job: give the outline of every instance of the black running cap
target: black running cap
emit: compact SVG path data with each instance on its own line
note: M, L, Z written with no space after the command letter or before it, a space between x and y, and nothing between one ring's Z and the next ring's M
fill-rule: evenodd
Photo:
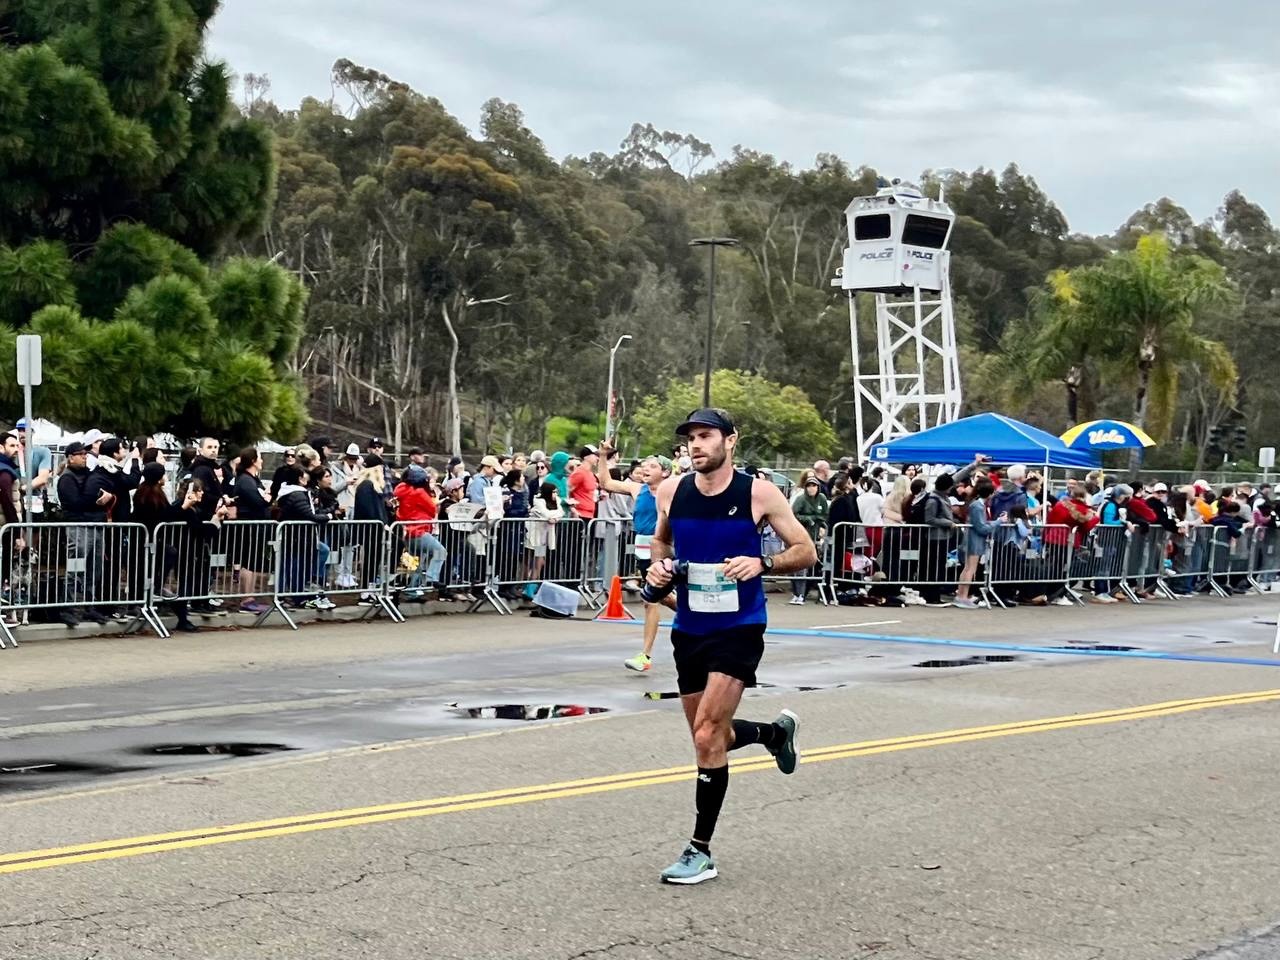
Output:
M736 433L736 428L727 411L719 408L702 408L692 412L685 421L676 430L677 436L687 436L695 426L706 426L721 430L727 436Z

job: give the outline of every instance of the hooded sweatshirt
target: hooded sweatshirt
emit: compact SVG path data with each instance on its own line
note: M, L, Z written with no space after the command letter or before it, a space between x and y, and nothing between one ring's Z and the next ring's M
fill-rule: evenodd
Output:
M566 470L570 455L562 450L552 455L550 462L550 470L545 481L556 487L559 502L565 517L569 517L572 503L569 497L568 475Z
M21 518L21 487L19 471L13 460L6 455L0 454L0 526L9 523L17 523Z
M990 498L988 515L992 518L998 518L1002 515L1011 513L1015 507L1028 507L1027 495L1012 481L1007 478L1001 480L1000 489Z
M830 507L826 496L820 492L812 496L803 492L792 501L792 509L796 518L802 524L812 540L816 541L818 529L827 524Z

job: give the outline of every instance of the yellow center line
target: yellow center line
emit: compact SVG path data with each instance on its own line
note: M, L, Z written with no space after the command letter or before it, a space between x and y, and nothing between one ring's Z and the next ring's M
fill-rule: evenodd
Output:
M694 766L680 766L421 800L346 809L265 820L109 840L0 855L0 874L16 873L45 868L290 835L581 796L688 780L696 772ZM1154 718L1223 707L1250 705L1280 700L1280 689L1163 702L1119 709L943 731L823 747L803 751L802 765L1019 735ZM734 762L733 773L740 774L775 768L772 757L763 756Z

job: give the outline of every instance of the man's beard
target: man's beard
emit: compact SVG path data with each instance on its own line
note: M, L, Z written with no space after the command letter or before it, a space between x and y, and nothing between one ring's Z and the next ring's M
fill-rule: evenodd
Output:
M717 452L708 452L704 455L703 464L699 467L695 461L694 468L695 472L705 474L714 472L722 467L726 460L727 454L725 447L723 445Z

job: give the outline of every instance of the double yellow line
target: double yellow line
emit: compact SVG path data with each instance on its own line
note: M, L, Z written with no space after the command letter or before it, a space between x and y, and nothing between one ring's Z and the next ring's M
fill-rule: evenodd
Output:
M696 771L691 765L431 799L340 810L313 814L126 838L0 855L0 874L12 873L231 843L567 798L688 780ZM1128 708L845 744L805 750L801 762L807 764L1087 726L1156 718L1209 709L1255 704L1280 700L1280 689L1220 696L1171 701ZM734 775L775 768L772 757L764 756L734 762Z

